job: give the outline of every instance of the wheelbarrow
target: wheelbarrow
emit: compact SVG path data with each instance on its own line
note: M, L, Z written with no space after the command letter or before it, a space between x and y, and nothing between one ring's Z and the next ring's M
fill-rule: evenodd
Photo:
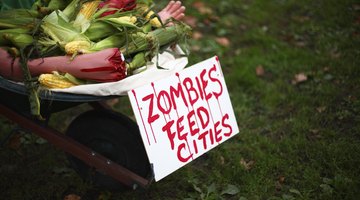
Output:
M145 188L149 186L153 179L153 175L139 131L137 124L125 115L114 111L104 104L104 101L112 98L119 98L119 96L99 96L43 91L39 93L41 104L41 113L47 120L43 121L35 118L30 114L30 108L28 100L28 96L26 88L22 85L0 77L0 114L12 121L18 124L23 128L43 138L67 153L71 165L83 179L89 180L96 186L111 189L135 189L139 186ZM94 109L82 113L73 120L67 128L66 133L64 134L51 127L48 123L51 114L86 103Z

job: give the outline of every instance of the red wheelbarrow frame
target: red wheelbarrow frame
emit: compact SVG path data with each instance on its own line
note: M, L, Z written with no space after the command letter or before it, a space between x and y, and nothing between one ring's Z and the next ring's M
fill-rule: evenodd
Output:
M57 147L81 160L91 167L93 167L118 181L123 184L131 188L136 189L138 186L146 188L151 184L152 178L146 179L118 164L97 153L91 149L69 137L46 125L41 121L30 116L21 113L1 103L0 100L0 114L24 128L34 133L43 138ZM15 89L7 86L13 86L13 83L0 77L0 89L6 90L10 89L12 93L26 93L25 88L22 88L15 85ZM94 96L80 95L86 99L85 101L97 109L109 109L99 101L105 99L103 98ZM67 96L80 96L78 95L70 94ZM52 93L52 98L57 93Z

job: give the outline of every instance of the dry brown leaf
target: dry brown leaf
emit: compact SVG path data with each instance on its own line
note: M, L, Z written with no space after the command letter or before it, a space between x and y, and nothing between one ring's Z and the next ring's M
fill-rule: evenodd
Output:
M212 9L208 7L202 7L198 9L199 12L204 15L212 15L213 13Z
M220 156L220 164L223 165L225 164L225 158L222 156Z
M225 47L229 47L230 45L230 40L226 37L217 37L215 40L217 43Z
M66 196L65 195L64 200L79 200L82 198L79 196L74 194L70 194Z
M191 5L195 8L198 9L205 6L205 3L201 1L196 1Z
M283 184L285 180L285 176L281 175L277 178L279 179L275 182L275 187L276 191L281 191L283 186Z
M331 58L336 59L340 58L341 57L341 53L336 51L334 51L330 52L330 54Z
M240 48L235 50L235 55L239 56L242 52L242 50Z
M248 29L248 28L245 24L241 24L240 27L240 29L244 31Z
M192 51L200 51L201 47L202 46L196 45L192 45L191 48Z
M307 81L308 79L307 75L304 73L300 73L295 75L293 81L292 79L292 84L296 85L297 84Z
M314 134L318 134L319 132L319 130L317 129L310 129L310 132Z
M276 191L281 191L282 187L282 186L279 181L276 181L275 183L275 187Z
M352 6L355 11L359 11L360 9L360 4L353 4Z
M264 76L265 72L265 70L263 66L262 65L258 65L256 68L256 75L260 77Z
M210 25L214 23L208 18L204 18L206 19L202 19L204 20L202 21L205 25L210 26L212 26Z
M325 72L329 72L330 70L330 68L326 66L326 67L323 68L324 73Z
M304 47L308 44L304 41L297 41L293 43L295 44L294 45L298 47Z
M308 16L296 16L292 18L294 19L293 20L297 21L298 22L303 23L312 19Z
M197 22L198 22L196 17L187 15L188 16L186 16L182 19L185 23L194 28L195 27L197 26Z
M250 170L253 166L255 163L255 161L251 160L250 161L246 161L246 160L242 158L240 161L240 165L244 167L246 171L247 170Z
M209 7L203 2L197 1L193 3L192 6L199 11L199 13L203 14L204 15L212 15L213 11L210 7Z
M321 113L325 111L326 110L326 106L319 106L321 107L317 107L316 109L318 113Z
M208 19L214 22L218 22L222 20L219 16L215 15L211 15L207 18L210 18ZM230 26L229 23L232 23L228 21L230 20L223 20L223 24L226 26Z
M279 183L282 184L283 184L285 180L285 176L280 175L278 179Z
M202 33L198 31L194 31L192 35L192 37L194 40L198 40L202 38L203 38L203 34Z
M317 129L310 129L310 131L309 129L310 133L307 137L309 138L307 139L313 140L317 140L322 138L320 131Z

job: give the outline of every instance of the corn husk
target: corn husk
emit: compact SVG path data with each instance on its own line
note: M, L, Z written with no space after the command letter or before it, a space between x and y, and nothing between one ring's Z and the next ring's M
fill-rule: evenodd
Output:
M128 43L119 49L126 55L130 55L138 52L150 50L158 50L162 46L166 46L179 40L185 37L190 34L191 29L189 26L182 23L177 23L172 26L159 28L149 32L148 33L138 32L130 35L132 42Z

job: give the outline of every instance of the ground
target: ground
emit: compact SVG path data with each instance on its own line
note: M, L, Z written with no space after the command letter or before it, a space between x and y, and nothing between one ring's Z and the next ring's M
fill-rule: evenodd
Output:
M64 153L36 136L19 131L0 150L1 165L0 169L1 199L63 199L70 194L86 199L225 199L359 199L360 177L360 67L360 4L355 0L322 0L318 1L272 0L248 0L210 1L188 0L183 2L187 6L185 22L193 26L193 39L188 42L190 49L190 65L215 55L219 56L240 130L238 135L186 166L158 182L151 184L149 188L123 192L100 190L85 182L71 169ZM79 109L71 109L55 114L49 123L63 132L74 116L89 107L80 105ZM132 117L132 112L127 98L120 98L113 108ZM17 125L0 117L0 139Z

